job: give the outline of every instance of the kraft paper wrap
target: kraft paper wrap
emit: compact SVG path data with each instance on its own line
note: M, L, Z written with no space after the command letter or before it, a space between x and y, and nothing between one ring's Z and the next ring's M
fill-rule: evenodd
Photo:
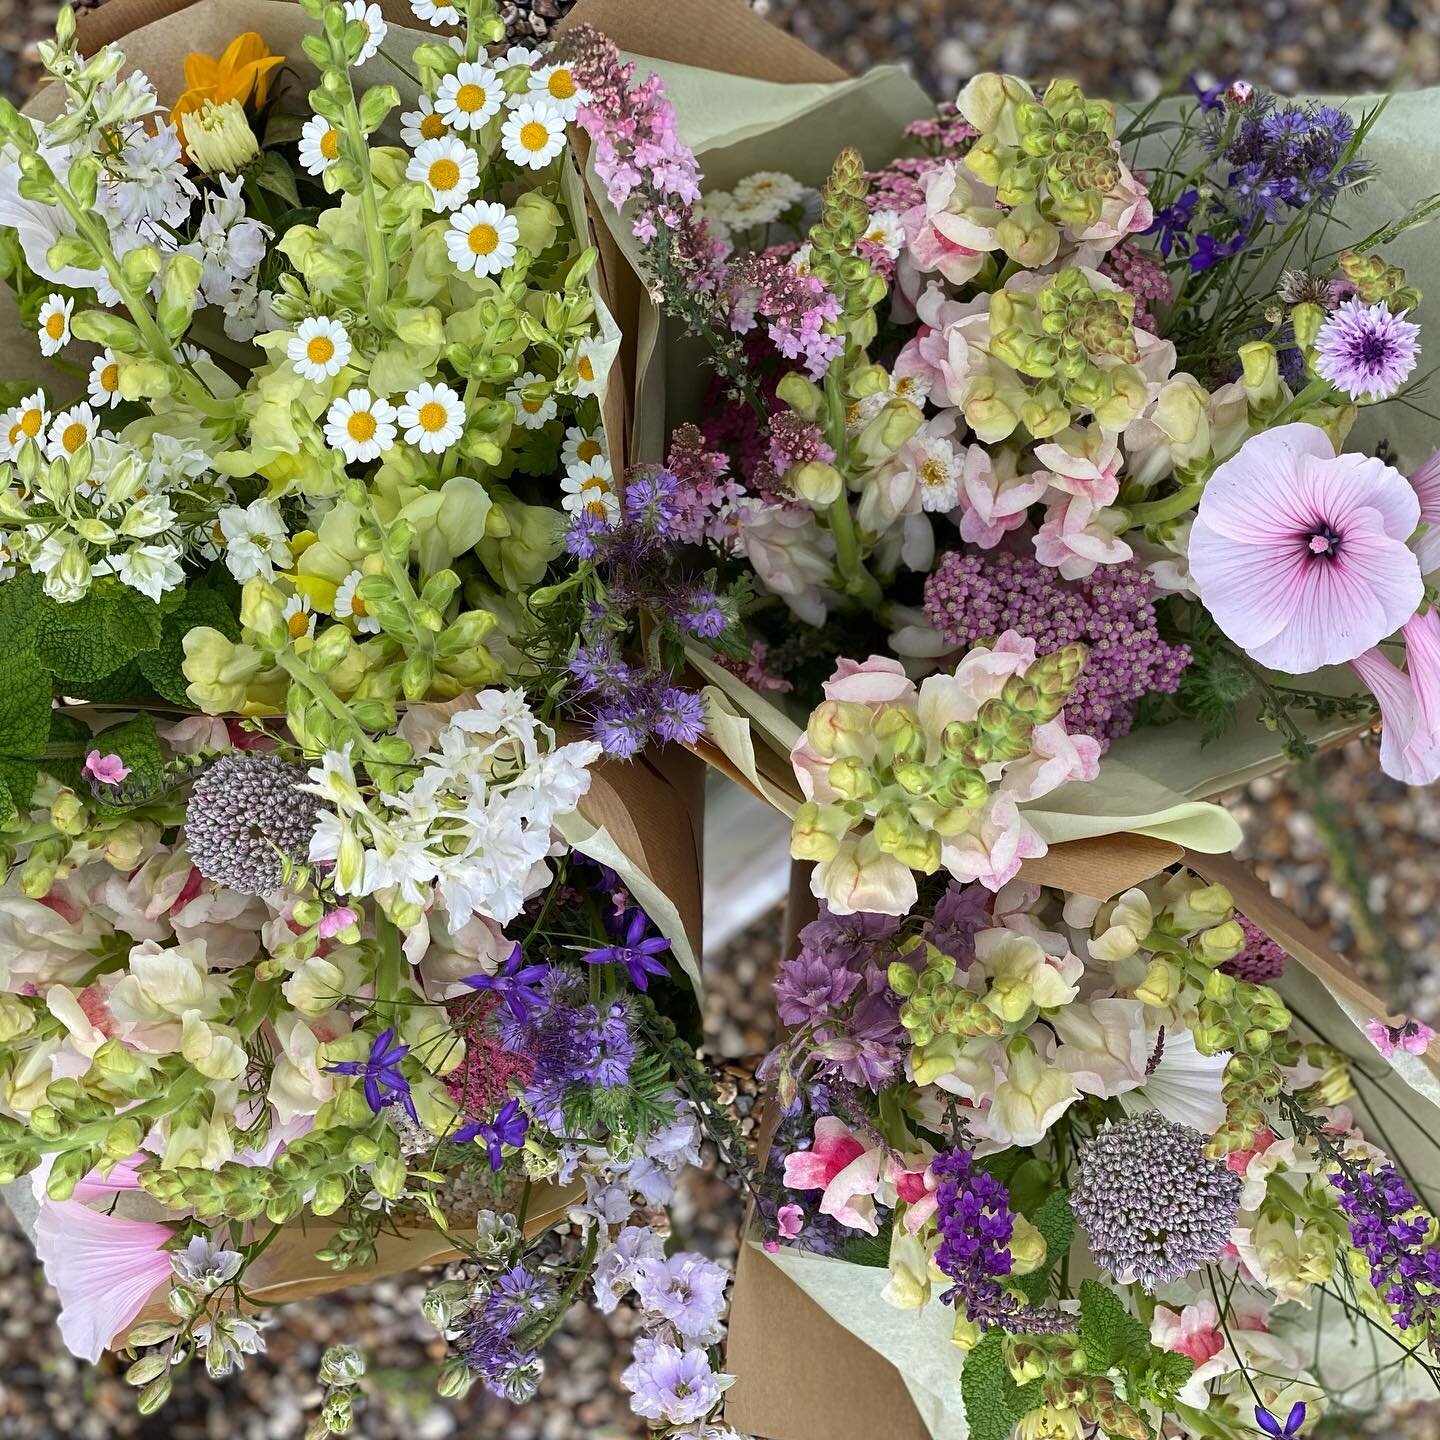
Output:
M670 942L676 961L699 993L704 769L695 758L672 746L664 755L646 755L631 763L602 762L594 769L591 790L561 830L572 848L615 870ZM123 42L129 68L145 69L166 103L183 89L183 57L192 50L217 54L242 31L255 29L309 86L315 76L298 43L313 27L298 6L285 0L117 0L79 16L80 48L88 55L109 42ZM460 1258L461 1252L430 1228L381 1235L375 1264L338 1273L315 1257L333 1237L335 1226L313 1219L289 1224L251 1270L246 1287L258 1299L272 1304L304 1299ZM0 379L43 380L58 396L77 394L76 379L47 365L17 318L12 294L0 287ZM602 253L595 286L602 327L613 328L611 298L621 313L634 306L635 273L605 256L608 234L590 214L587 222ZM390 30L385 49L405 61L416 44L435 39L438 32L412 28L415 20L405 0L380 0ZM542 1185L533 1194L526 1235L535 1236L562 1220L583 1189ZM628 454L624 356L613 372L603 407L612 454ZM407 107L413 106L419 87L379 55L361 70L365 84L394 83ZM28 1179L5 1189L5 1198L32 1236L36 1209ZM589 199L573 166L566 176L565 196L574 216L584 216ZM25 109L41 120L55 115L59 96L41 91ZM163 1287L140 1318L166 1314ZM126 1197L125 1209L144 1208L144 1197Z
M852 79L750 10L743 0L669 0L662 6L626 0L580 0L567 23L591 23L664 81L677 110L681 135L698 155L709 187L727 187L755 169L785 169L811 185L822 182L841 144L857 144L872 167L896 155L905 121L931 112L931 101L907 74L887 66ZM1113 743L1096 782L1065 787L1026 809L1028 817L1051 844L1128 832L1218 854L1233 849L1240 835L1234 822L1204 802L1287 764L1275 737L1251 713L1220 741L1203 747L1192 724L1146 728ZM1380 176L1358 195L1347 195L1325 240L1335 248L1373 233L1440 188L1440 89L1395 96L1366 145ZM633 460L658 460L669 427L699 414L708 372L691 341L664 331L647 297L642 303L633 358ZM782 810L795 803L794 787L768 762L786 751L798 719L767 699L739 697L741 687L716 677L706 694L712 741L703 757ZM1405 466L1413 468L1440 443L1440 429L1418 410L1392 404L1365 412L1351 444L1364 449L1388 435ZM1438 313L1440 253L1431 230L1417 228L1385 249L1428 292L1419 319ZM619 250L639 268L639 250L626 224L609 209L591 171L586 176ZM1346 722L1309 722L1305 728L1316 745L1332 746L1357 732ZM1311 688L1353 693L1355 681L1344 669L1305 679ZM1344 103L1357 116L1378 102L1370 96Z
M936 1300L919 1312L895 1311L881 1298L888 1272L783 1249L769 1255L754 1241L742 1246L731 1313L727 1369L739 1378L727 1397L727 1420L744 1433L776 1440L832 1440L835 1435L880 1433L893 1440L968 1440L959 1382L963 1358L949 1340L954 1315ZM1247 867L1234 859L1189 851L1183 862L1208 881L1229 887L1239 909L1287 950L1291 959L1280 988L1304 1034L1322 1037L1361 1061L1356 1070L1358 1101L1351 1102L1369 1138L1403 1160L1432 1207L1440 1194L1440 1057L1398 1053L1387 1063L1362 1032L1365 1020L1386 1014L1386 1004L1357 980L1346 961L1271 894ZM1279 1309L1275 1329L1307 1355L1321 1356L1314 1372L1329 1392L1358 1410L1434 1393L1429 1379L1413 1365L1390 1373L1382 1390L1364 1378L1376 1365L1368 1339L1351 1331L1338 1304L1303 1312L1292 1306ZM1096 877L1104 858L1096 851Z

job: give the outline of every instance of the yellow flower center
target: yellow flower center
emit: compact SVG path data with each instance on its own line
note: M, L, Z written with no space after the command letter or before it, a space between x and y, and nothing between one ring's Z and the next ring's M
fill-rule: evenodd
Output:
M363 618L368 615L368 611L363 600L357 593L352 595L350 599L350 612L353 617Z
M928 487L937 487L947 484L950 478L948 469L943 462L932 457L924 461L918 470L922 483Z
M437 433L443 430L448 422L448 412L444 405L436 401L431 401L422 406L418 413L418 421L421 428L430 433Z
M533 153L537 153L543 150L550 141L550 133L547 127L539 121L531 121L523 125L519 133L520 142L523 148Z
M467 115L476 113L483 109L487 102L488 97L485 87L472 83L461 85L457 90L455 100L456 107Z
M577 363L577 373L585 383L593 383L595 379L595 373L592 360L587 356L582 356Z
M309 633L309 616L302 610L297 610L288 617L288 630L292 639L300 639Z
M45 328L47 335L53 340L58 341L63 338L66 327L66 322L64 312L57 310L46 319Z
M589 502L585 507L585 513L592 518L603 521L608 518L608 510L602 500Z
M542 408L543 404L543 400L537 400L522 396L521 401L522 408L529 414L534 415L538 413Z
M550 76L547 82L548 93L557 100L568 100L574 96L578 88L571 72L567 69L561 68L554 71Z
M74 454L88 441L88 429L83 423L76 421L70 423L64 430L61 437L62 446L67 454Z
M909 396L915 389L914 377L904 376L895 380L895 394L901 398Z
M360 443L370 442L377 433L377 423L372 413L365 411L356 411L347 420L347 431L351 439Z
M601 442L595 437L588 437L577 445L576 450L577 459L583 463L589 463L598 458L602 452Z
M483 257L492 254L499 246L499 234L494 227L486 223L480 223L470 230L468 237L469 248L474 255Z
M438 192L453 190L460 183L460 168L457 162L449 157L435 161L430 167L428 177L430 186Z
M100 386L106 393L115 393L118 389L118 364L112 363L103 368L98 379Z
M321 137L318 148L322 157L328 161L333 161L337 159L339 154L339 131L333 128L326 131Z
M334 359L336 351L335 343L327 336L318 334L307 343L306 353L308 360L313 364L322 366L327 365Z
M43 421L42 412L38 409L30 409L23 414L16 428L22 434L27 438L34 439L39 435Z
M419 129L422 138L426 140L434 140L442 138L448 133L446 124L441 116L432 112L424 116L420 124Z

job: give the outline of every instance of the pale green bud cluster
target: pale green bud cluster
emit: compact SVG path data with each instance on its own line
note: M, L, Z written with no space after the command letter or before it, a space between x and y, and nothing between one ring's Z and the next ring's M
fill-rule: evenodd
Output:
M977 994L956 983L957 961L931 944L924 943L925 963L918 971L908 960L896 960L889 966L887 978L892 991L903 998L899 1017L915 1048L915 1068L918 1073L924 1066L926 1049L942 1036L964 1040L981 1036L997 1036L1004 1032L1004 1022Z
M866 345L875 334L874 310L885 297L886 284L863 255L857 253L857 246L870 227L870 215L865 200L869 187L864 162L859 151L850 146L841 151L821 194L821 217L809 234L811 248L810 269L841 302L840 327Z

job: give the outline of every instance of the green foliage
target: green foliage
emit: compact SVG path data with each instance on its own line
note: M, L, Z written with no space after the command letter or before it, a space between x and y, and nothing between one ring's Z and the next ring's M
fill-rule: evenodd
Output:
M1220 738L1237 723L1240 705L1253 694L1256 685L1253 676L1226 648L1208 646L1194 651L1194 660L1182 677L1176 699L1181 711L1201 723L1201 745L1207 745Z
M22 652L10 657L6 664L5 684L0 689L0 825L10 821L29 801L35 782L38 761L43 758L50 738L51 711L49 675L33 655Z
M846 1237L839 1247L838 1257L848 1263L869 1268L888 1269L891 1243L893 1232L893 1221L887 1221L876 1236L872 1236L861 1233Z
M1118 1369L1126 1378L1127 1397L1132 1405L1147 1397L1168 1405L1193 1371L1193 1363L1187 1357L1159 1350L1151 1342L1147 1326L1129 1312L1120 1296L1097 1281L1087 1280L1081 1284L1079 1336L1091 1374L1102 1375Z
M103 754L118 754L130 772L125 785L139 789L151 790L164 783L165 765L152 717L142 714L107 729L96 736L94 746Z
M1017 1422L1042 1402L1040 1382L1033 1382L1023 1387L1016 1385L1005 1362L1003 1333L997 1329L991 1331L966 1355L961 1378L961 1389L970 1440L1009 1440Z
M55 678L58 689L90 685L117 670L142 653L158 646L162 635L162 611L159 605L109 577L97 581L82 599L65 605L41 595L34 637L34 652Z
M1011 1282L1036 1306L1046 1299L1049 1287L1049 1276L1069 1251L1074 1234L1075 1220L1066 1193L1053 1189L1027 1218L1045 1238L1047 1245L1046 1262L1039 1270Z
M191 629L206 627L219 631L232 641L240 640L240 628L230 603L215 589L194 585L187 589L179 606L164 619L160 641L156 647L136 657L139 672L158 695L174 704L188 705L187 682L183 672L183 639Z

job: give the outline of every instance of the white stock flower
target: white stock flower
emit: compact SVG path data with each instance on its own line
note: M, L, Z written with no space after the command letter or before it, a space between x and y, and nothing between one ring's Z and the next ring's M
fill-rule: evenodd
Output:
M288 569L292 562L288 531L274 503L261 497L245 507L227 506L219 510L218 521L225 544L225 561L233 576L242 583L257 575L273 581L276 568Z

